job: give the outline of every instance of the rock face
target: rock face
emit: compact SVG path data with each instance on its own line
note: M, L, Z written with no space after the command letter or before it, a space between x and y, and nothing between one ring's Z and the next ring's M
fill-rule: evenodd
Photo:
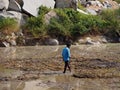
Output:
M26 19L29 15L34 16L36 16L37 18L38 9L41 5L45 6L49 8L54 8L55 2L54 0L0 0L0 17L5 18L9 18L7 17L12 18L13 18L17 20L19 26L23 25L24 24ZM1 44L2 45L6 47L9 47L10 45L15 46L17 45L16 40L16 38L11 40L11 39L8 38L7 40L6 38L7 42L6 41L2 41ZM50 17L47 18L47 15L46 18L48 19L45 20L49 21L50 20L46 20L52 18ZM24 11L27 12L28 15L24 14ZM47 13L50 14L52 13ZM52 16L54 16L53 14ZM6 36L7 38L7 35Z
M8 10L9 9L15 11L21 12L21 6L14 0L10 0L9 2L10 2Z
M84 44L95 45L99 45L105 43L111 43L112 41L112 39L105 36L98 36L100 35L92 37L81 38L77 41L79 42L74 44L80 45L78 44Z
M10 47L10 43L6 41L2 41L4 42L0 42L0 47Z
M24 0L14 0L22 7L23 7L23 3L24 5L23 1Z
M48 45L59 45L59 41L56 39L49 39L45 41L45 44Z
M9 0L8 2L5 0L3 1L5 1L3 5L6 5L6 6L4 6L2 11L0 11L0 17L5 18L9 18L7 17L12 18L13 18L18 22L18 26L21 26L22 18L21 8L18 3L14 0ZM16 34L13 34L12 31L10 36L8 35L5 36L5 40L2 41L3 46L7 47L12 46L16 46L17 45L16 41L16 37L15 39L14 36ZM9 6L7 6L8 5L9 3ZM1 5L1 1L0 3Z
M51 18L53 17L57 17L57 15L55 11L52 10L46 14L45 17L45 23L48 24L49 24Z
M49 8L53 8L52 9L55 7L56 8L72 8L82 13L87 14L97 15L99 11L103 10L104 9L111 8L115 9L119 7L120 7L120 5L114 1L112 0L0 0L0 19L1 17L3 18L7 18L7 17L16 19L18 22L19 26L20 26L24 25L25 21L29 16L33 16L37 17L38 15L38 10L41 5L45 6ZM56 13L53 11L51 11L45 15L45 20L46 24L49 24L50 19L53 17L57 17ZM57 40L51 39L45 44L50 45L57 45L60 43ZM78 2L79 2L84 5L85 5L85 7L87 11L84 11L77 8ZM12 45L16 45L15 39L9 42L11 46ZM10 46L5 42L3 40L2 45L3 43L5 47ZM106 42L104 39L103 42ZM120 41L119 39L118 41Z
M5 18L9 17L10 18L15 18L19 24L21 23L22 15L21 13L13 11L8 11L4 13L0 13L0 17L1 16Z
M114 9L119 8L119 4L116 2L112 0L102 0L102 2L99 1L101 0L85 0L87 1L83 3L83 1L82 4L84 4L86 6L87 12L88 12L93 15L97 15L97 13L98 13L104 9L111 9L109 8Z
M1 11L3 9L8 9L9 4L9 0L0 0L0 7Z
M45 6L49 8L54 8L54 4L55 4L54 0L23 0L24 3L23 8L24 10L34 16L37 16L38 14L38 9L41 5ZM31 4L31 2L32 2L32 3Z
M55 8L74 8L76 11L77 7L77 0L54 0L56 1L55 4Z
M82 10L78 9L77 10L77 11L84 14L88 14L88 13Z

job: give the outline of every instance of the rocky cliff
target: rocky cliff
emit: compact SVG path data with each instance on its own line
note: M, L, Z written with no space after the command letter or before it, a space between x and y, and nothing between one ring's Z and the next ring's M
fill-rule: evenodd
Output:
M112 8L113 9L119 8L120 5L116 2L111 0L101 0L103 1L99 0L0 0L0 19L1 17L3 18L7 18L7 17L16 19L19 25L20 26L24 24L27 17L32 16L37 17L38 13L38 9L41 5L45 6L49 8L72 8L79 11L80 12L86 14L90 14L97 15L101 10L106 9ZM8 42L4 42L5 47L6 46L10 46L9 45L10 42L10 45L17 45L16 42L16 37L14 33L10 33L12 34L9 36L14 38L9 40L13 40L11 41L8 43ZM85 11L84 11L79 8L78 7L79 3L80 4L86 8ZM20 31L20 35L23 35L21 29Z

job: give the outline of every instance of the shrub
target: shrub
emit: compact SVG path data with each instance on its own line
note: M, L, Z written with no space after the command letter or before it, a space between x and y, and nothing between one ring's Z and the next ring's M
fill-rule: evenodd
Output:
M76 38L86 34L89 33L95 33L99 34L101 29L104 28L105 22L105 21L100 18L101 17L91 15L87 15L80 13L79 12L72 9L68 9L64 8L66 9L56 9L55 11L57 12L58 16L58 18L51 19L51 21L48 27L49 27L49 34L60 36L62 35L63 37L67 36L65 37L71 37L72 35L72 38Z
M67 34L64 26L59 23L55 18L52 18L49 25L48 26L48 34L53 35L59 36L60 35L65 36Z
M116 36L119 34L120 36L120 8L114 11L112 10L106 10L104 11L98 16L89 15L83 14L79 12L72 9L65 8L63 9L55 9L56 14L57 12L57 17L55 17L51 18L50 22L47 26L44 21L44 16L50 9L47 8L42 6L42 7L39 8L39 16L37 17L33 17L29 18L26 24L27 29L30 31L33 36L38 37L42 37L46 35L50 35L49 36L58 38L58 39L62 37L63 38L69 37L70 39L72 36L72 39L78 39L76 38L86 34L102 34Z
M103 32L107 35L112 36L118 36L119 35L120 37L120 8L115 10L108 9L110 10L106 10L101 13L101 18L105 20L106 21L106 25L103 30L105 31Z
M68 37L72 36L70 34L70 30L73 24L72 23L68 16L64 13L62 9L57 9L55 10L58 16L58 18L53 18L50 20L50 24L48 26L48 34L53 35L57 35L55 36L59 38L59 36Z
M44 20L43 16L38 16L40 17L32 17L27 20L26 26L25 26L28 31L29 32L35 37L41 37L45 35L46 34L45 23L44 25Z
M47 6L40 6L39 8L38 15L43 15L49 12L51 9L46 7Z
M1 32L2 32L6 34L10 34L10 33L18 31L18 24L16 20L12 18L0 18L0 28Z
M103 21L100 17L91 15L86 15L74 10L70 9L66 9L65 12L68 16L74 25L73 26L73 27L72 35L76 36L76 34L74 33L73 35L73 31L74 32L76 32L77 29L78 30L80 31L77 31L78 32L80 32L77 34L82 35L83 35L89 32L95 32L99 33L99 31L102 27L103 28L104 23L104 19ZM80 28L78 29L77 28L78 26ZM75 27L76 29L75 31Z
M26 30L28 30L28 32L29 32L35 37L41 37L45 36L47 32L46 29L46 25L44 21L44 15L51 9L46 8L48 7L42 6L38 8L40 9L39 10L38 15L39 13L38 17L32 17L28 18L27 22L25 26Z
M88 32L88 29L83 25L81 24L83 23L78 22L80 23L76 23L73 28L72 31L72 35L75 36L79 36L84 34Z

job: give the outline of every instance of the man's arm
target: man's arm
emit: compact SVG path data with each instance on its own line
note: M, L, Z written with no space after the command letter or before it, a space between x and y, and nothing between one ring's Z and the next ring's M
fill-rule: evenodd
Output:
M71 56L70 49L68 49L68 56L70 59Z

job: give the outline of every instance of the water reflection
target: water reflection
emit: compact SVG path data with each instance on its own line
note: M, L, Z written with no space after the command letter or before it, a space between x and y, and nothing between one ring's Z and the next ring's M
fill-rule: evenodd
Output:
M16 58L16 47L8 47L6 48L5 49L3 55L6 55L5 58L9 58L13 59Z
M56 72L53 71L51 75L51 72L46 73L46 72L42 75L39 76L39 79L30 81L19 81L13 80L19 76L23 75L22 71L16 70L15 71L16 67L12 70L8 69L6 70L0 67L0 90L120 90L120 78L110 78L106 79L102 78L95 79L85 78L75 78L71 76L73 75L67 74L63 74ZM37 60L36 58L38 58L38 60L47 60L51 60L48 58L59 57L61 56L61 51L63 47L64 46L37 46L31 47L33 46L29 46L27 47L16 47L0 48L0 62L7 60L7 59L12 60L23 60L23 61L27 59L28 61L30 58L31 62L33 60ZM97 58L111 58L111 60L113 60L115 56L119 61L120 59L120 45L109 45L105 44L107 45L101 45L97 46L87 45L73 46L71 47L71 51L72 55L76 58L82 57ZM5 78L5 77L9 77L10 75L10 80L6 81L7 80L1 80ZM31 70L33 69L34 71L34 66ZM55 58L54 58L55 60L57 59ZM46 65L45 69L47 67ZM48 63L50 63L49 61ZM35 65L36 67L36 64Z
M25 83L22 81L18 81L12 82L14 81L10 81L8 82L1 82L0 85L0 90L23 90L25 86Z
M17 59L20 58L18 59L31 58L40 58L48 56L52 53L54 53L58 51L59 50L59 46L29 46L27 47L14 47L0 48L0 56L1 58L0 59Z
M29 46L25 47L12 47L4 48L0 48L0 59L22 59L27 58L25 59L29 58L27 59L32 58L49 58L59 56L61 55L61 51L63 46ZM73 56L78 57L80 56L85 57L89 57L89 53L91 53L91 57L94 57L98 55L94 55L94 52L96 52L96 54L103 54L104 52L105 56L109 56L106 54L110 53L111 55L115 55L116 54L116 56L119 58L118 56L116 53L117 53L119 54L120 52L119 47L120 49L120 45L119 44L113 45L115 44L111 45L113 44L110 45L105 44L101 45L80 45L74 46L74 44L71 48L71 52ZM119 51L115 51L116 50L117 50ZM116 52L115 54L114 52L115 52Z
M55 75L51 76L47 75L49 76L41 76L40 79L36 80L28 81L24 82L22 81L18 81L2 82L0 84L0 90L120 90L120 79L118 78L101 79L97 78L96 79L82 78L81 79L75 78L69 75Z

